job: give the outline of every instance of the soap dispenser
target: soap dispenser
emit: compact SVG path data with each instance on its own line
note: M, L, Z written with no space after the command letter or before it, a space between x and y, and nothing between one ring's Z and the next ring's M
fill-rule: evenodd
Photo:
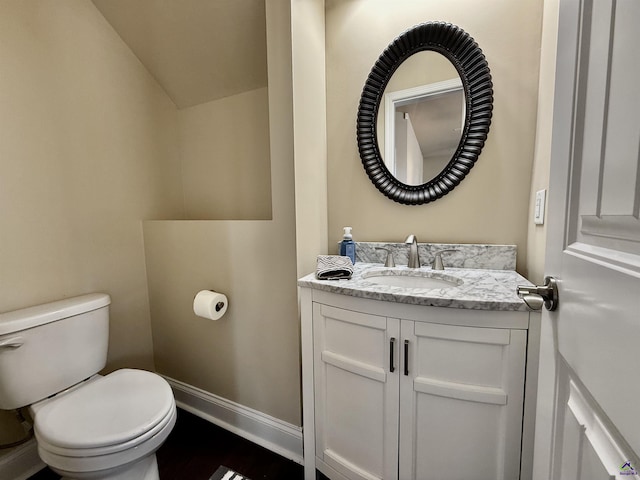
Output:
M351 231L353 227L344 227L344 232L343 239L340 244L340 255L349 257L354 265L356 261L356 246L353 240Z

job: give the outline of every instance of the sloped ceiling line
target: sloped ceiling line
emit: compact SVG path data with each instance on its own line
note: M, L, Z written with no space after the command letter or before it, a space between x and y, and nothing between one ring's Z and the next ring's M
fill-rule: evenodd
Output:
M96 7L179 108L192 106L267 86L265 0L91 0Z

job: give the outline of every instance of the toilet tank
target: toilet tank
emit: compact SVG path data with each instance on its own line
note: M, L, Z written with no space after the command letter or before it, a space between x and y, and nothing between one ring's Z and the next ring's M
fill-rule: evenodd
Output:
M14 409L28 405L59 392L99 372L106 364L108 346L109 310L110 298L107 294L94 293L0 314L0 409Z

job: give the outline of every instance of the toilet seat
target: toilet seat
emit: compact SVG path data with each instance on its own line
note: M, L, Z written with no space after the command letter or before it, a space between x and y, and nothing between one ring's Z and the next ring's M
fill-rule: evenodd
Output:
M173 427L176 417L175 401L169 385L163 378L155 374L140 370L122 369L88 383L58 398L54 398L38 409L35 418L35 430L40 456L50 466L67 471L91 471L117 467L135 461L156 450L166 438Z

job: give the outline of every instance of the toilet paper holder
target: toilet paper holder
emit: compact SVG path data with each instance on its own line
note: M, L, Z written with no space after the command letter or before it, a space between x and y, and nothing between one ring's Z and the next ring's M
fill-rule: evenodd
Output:
M228 307L228 298L223 294L214 290L202 290L196 294L193 301L193 310L196 315L197 316L211 320L218 320L224 316Z

